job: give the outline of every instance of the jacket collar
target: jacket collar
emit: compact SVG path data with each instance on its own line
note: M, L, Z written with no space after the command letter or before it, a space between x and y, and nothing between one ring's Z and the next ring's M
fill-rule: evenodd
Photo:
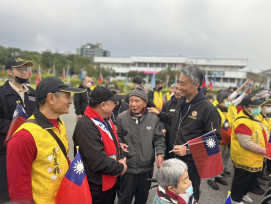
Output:
M44 129L50 129L54 128L54 127L50 121L38 110L37 109L34 113L34 116L39 125ZM62 124L61 120L58 117L58 122L60 122Z
M10 95L15 93L16 94L18 93L10 86L9 81L10 80L7 80L2 87L3 88L5 89L4 95ZM30 86L26 86L29 90L29 95L35 95L35 93L33 89L31 88L28 87Z
M188 103L187 104L192 104L197 102L201 100L207 99L207 98L204 94L202 90L203 89L200 89L197 95ZM182 98L180 99L182 104L186 104L186 99L187 98Z

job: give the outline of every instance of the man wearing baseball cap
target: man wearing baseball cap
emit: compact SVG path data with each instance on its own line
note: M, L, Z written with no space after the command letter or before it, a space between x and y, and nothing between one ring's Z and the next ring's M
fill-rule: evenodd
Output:
M116 106L113 111L111 117L111 119L113 122L115 124L117 116L122 112L129 109L129 103L128 105L125 101L119 100L116 104ZM113 82L111 82L105 85L115 94L119 94L120 92L120 90L117 84ZM117 126L114 127L117 128Z
M49 77L42 80L38 85L36 89L37 95L37 99L39 103L39 110L36 110L32 116L22 125L18 128L13 136L7 144L7 162L8 184L11 201L15 203L44 203L53 204L56 195L62 179L68 169L68 160L67 156L69 151L68 141L64 122L58 117L69 112L69 108L72 102L70 95L75 92L77 93L84 92L84 89L70 88L57 77Z
M36 95L35 90L25 84L28 80L28 68L34 64L29 61L24 60L18 57L9 59L5 66L7 72L10 78L5 83L0 89L0 127L1 131L0 136L0 203L3 203L9 201L8 187L7 183L6 160L6 146L4 146L4 141L6 137L13 116L18 100L24 108L28 116L31 116L37 107Z
M241 103L243 108L239 113L233 124L231 138L231 156L235 171L234 173L231 190L231 198L234 203L242 203L242 200L252 203L252 199L246 194L256 187L257 183L258 173L262 170L263 166L264 156L266 151L267 135L263 127L262 123L258 120L257 116L261 113L261 106L266 102L253 95L248 95L243 98ZM257 194L264 194L264 189L263 192L257 192Z
M82 118L77 123L73 135L74 145L78 145L83 161L92 197L93 204L109 204L114 203L117 188L116 184L117 176L122 175L126 172L127 168L126 162L126 158L120 160L120 155L118 139L114 125L110 118L111 115L116 103L120 100L124 99L125 96L115 94L107 87L97 86L92 90L90 97L89 104Z

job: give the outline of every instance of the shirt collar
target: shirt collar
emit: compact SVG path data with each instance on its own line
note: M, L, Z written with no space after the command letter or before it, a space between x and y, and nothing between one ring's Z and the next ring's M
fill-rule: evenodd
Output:
M23 93L27 92L29 95L30 90L28 88L24 83L22 87L23 88L19 88L14 85L10 80L9 83L9 84L13 90L14 89L17 93L21 92L25 92Z

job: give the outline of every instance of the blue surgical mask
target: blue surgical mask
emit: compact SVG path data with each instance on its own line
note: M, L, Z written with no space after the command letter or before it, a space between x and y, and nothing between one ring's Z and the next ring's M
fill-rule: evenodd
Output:
M251 109L251 116L256 116L260 114L261 112L261 107L259 107L257 108Z
M186 194L188 194L192 195L193 193L193 188L192 184L191 184L188 189L185 190Z
M229 101L225 101L224 106L224 107L228 108L231 104L231 102Z

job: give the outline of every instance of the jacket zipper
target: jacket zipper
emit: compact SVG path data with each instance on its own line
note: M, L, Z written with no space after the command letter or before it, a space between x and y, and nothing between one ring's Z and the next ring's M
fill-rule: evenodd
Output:
M179 123L179 124L175 138L174 146L175 145L176 145L177 138L180 127L183 120L188 114L189 113L191 104L190 104L188 108L187 113L183 116L185 117L182 117Z

